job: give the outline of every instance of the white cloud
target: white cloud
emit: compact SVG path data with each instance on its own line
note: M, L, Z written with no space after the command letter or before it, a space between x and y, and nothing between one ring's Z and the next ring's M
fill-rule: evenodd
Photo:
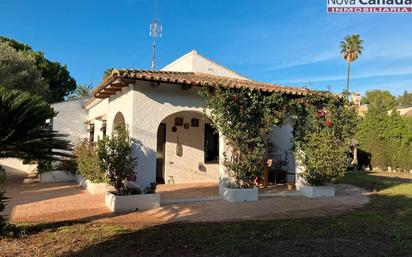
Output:
M267 70L276 70L294 67L304 65L313 64L330 60L334 59L339 58L339 54L335 51L326 51L324 52L312 55L308 55L292 61L279 64L268 68Z
M403 67L389 69L385 69L369 71L364 72L351 75L351 79L359 79L379 77L394 76L408 75L412 75L412 66L407 66ZM346 80L346 74L341 75L330 75L320 76L306 77L295 79L278 81L276 82L283 83L299 83L314 82L333 81Z

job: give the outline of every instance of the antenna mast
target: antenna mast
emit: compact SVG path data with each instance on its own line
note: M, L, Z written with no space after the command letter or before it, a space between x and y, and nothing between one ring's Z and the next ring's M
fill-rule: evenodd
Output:
M152 57L152 61L151 66L152 70L155 70L156 66L156 43L157 37L162 37L162 25L158 24L157 19L157 12L158 4L157 0L155 0L155 9L154 20L153 22L150 26L150 31L149 35L153 38L153 44Z

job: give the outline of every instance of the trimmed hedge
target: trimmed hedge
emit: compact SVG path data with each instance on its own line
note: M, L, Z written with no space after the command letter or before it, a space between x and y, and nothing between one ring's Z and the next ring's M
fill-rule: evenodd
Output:
M359 166L367 165L371 168L378 168L386 171L388 167L409 172L412 168L412 117L402 117L395 109L394 98L388 91L376 91L367 92L368 111L359 124L356 137L359 142L360 151L359 162ZM364 157L369 156L370 160Z

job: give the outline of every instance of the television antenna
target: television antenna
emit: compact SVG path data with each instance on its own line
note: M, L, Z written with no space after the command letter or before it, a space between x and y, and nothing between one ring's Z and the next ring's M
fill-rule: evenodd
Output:
M152 24L150 24L150 31L149 36L153 38L152 58L152 61L151 66L152 70L155 70L156 66L156 48L157 38L161 38L162 36L162 32L163 30L162 25L158 24L157 18L158 6L158 1L156 0L155 3L155 9L154 20Z

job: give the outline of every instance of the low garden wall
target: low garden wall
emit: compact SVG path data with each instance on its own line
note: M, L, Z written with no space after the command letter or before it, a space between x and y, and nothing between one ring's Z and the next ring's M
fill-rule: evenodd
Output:
M40 183L44 183L61 182L66 182L75 181L75 174L74 176L71 172L65 171L51 171L42 173L38 174L39 178Z

